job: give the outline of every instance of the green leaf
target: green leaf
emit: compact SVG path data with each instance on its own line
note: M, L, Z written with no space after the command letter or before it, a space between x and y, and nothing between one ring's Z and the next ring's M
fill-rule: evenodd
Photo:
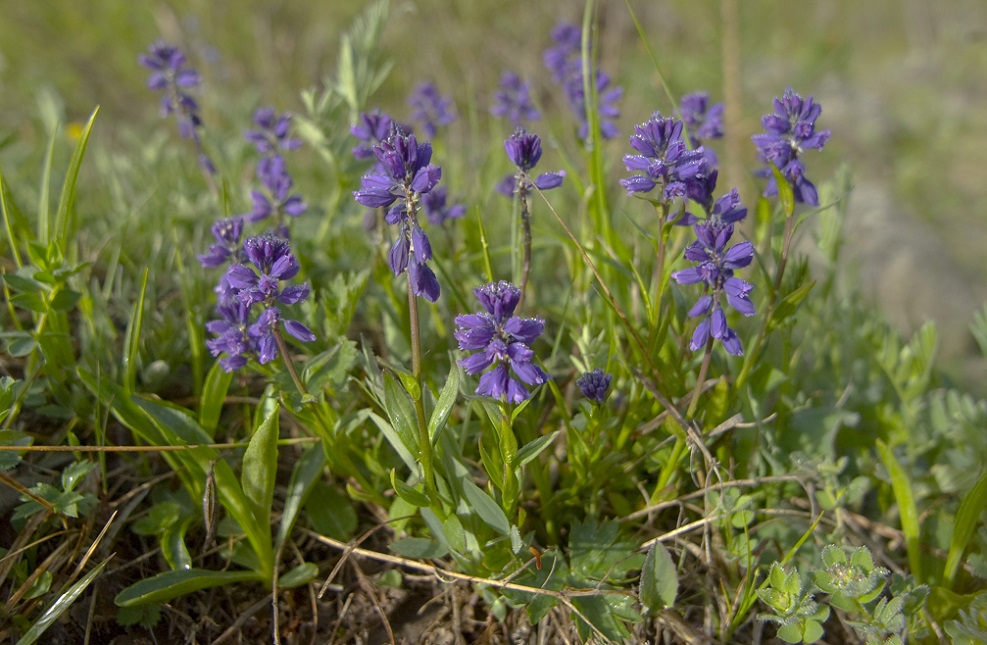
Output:
M443 534L451 549L458 553L464 553L467 545L466 538L466 533L463 525L457 514L450 514L442 524Z
M226 571L215 571L200 569L182 569L182 570L168 571L140 581L120 592L114 599L115 604L122 607L150 604L155 604L167 602L177 597L199 590L241 582L258 581L265 582L260 572L246 570Z
M431 539L412 537L402 538L397 540L389 546L390 549L401 556L413 559L431 559L440 558L448 554L448 550L436 541Z
M430 441L434 444L436 440L436 433L445 426L445 424L458 397L460 384L459 377L459 370L454 366L450 369L446 382L441 391L438 400L429 420L428 429Z
M417 423L415 409L407 391L395 377L388 372L384 372L384 403L387 414L393 428L397 431L402 443L410 454L419 454L419 449L417 435Z
M664 608L673 606L677 594L678 582L676 567L668 551L661 542L655 541L647 553L641 573L640 588L640 599L642 603L650 612L655 613Z
M319 570L316 564L308 562L304 562L279 577L278 582L278 586L283 589L287 589L296 588L307 584L313 581L318 576Z
M81 298L81 294L72 290L64 289L57 292L49 304L50 308L57 312L66 312L72 310Z
M395 470L391 470L390 475L392 486L399 497L412 505L419 507L426 507L430 506L430 501L425 493L409 485L403 481L397 478Z
M26 333L15 332L7 335L8 340L7 345L7 351L11 356L16 358L28 356L34 351L37 346L37 342L30 334Z
M8 194L6 184L1 171L0 174L0 213L2 215L9 246L15 263L18 268L22 268L22 261L17 246L17 241L14 232L13 220L15 219L12 211L11 204L8 200Z
M220 418L226 395L235 373L224 371L218 361L214 362L207 375L200 398L199 414L198 419L200 425L210 438L214 438L216 429Z
M124 375L124 389L128 394L136 391L136 378L140 340L144 314L144 306L149 273L149 268L145 268L137 301L134 304L124 340L125 353L123 359Z
M768 331L772 331L782 324L786 320L795 314L800 304L815 285L814 280L800 286L785 296L778 304L774 310L768 323Z
M325 461L325 451L321 445L314 445L307 448L296 462L292 472L288 487L275 544L278 548L289 535L316 483L320 480Z
M61 246L66 247L69 235L73 232L71 227L77 180L95 119L99 111L99 106L94 111L81 133L70 163L63 185L54 228L55 239Z
M477 486L468 478L463 478L462 483L463 491L470 505L470 510L474 512L486 523L503 536L508 536L510 532L510 524L506 515L499 505L486 493Z
M101 562L64 592L53 602L24 634L16 645L32 645L68 609L102 571L113 556L111 556Z
M899 507L899 511L902 528L904 534L911 574L918 580L922 581L921 552L918 512L907 473L895 457L890 449L882 440L878 439L877 444L878 451L891 479L892 489Z
M561 431L557 430L549 434L539 437L520 448L515 457L515 467L521 467L532 461L552 443L555 438Z
M13 305L18 308L37 313L44 313L48 310L48 306L42 296L37 293L19 293L10 297L9 301Z
M277 471L280 407L275 403L270 411L253 434L245 451L242 464L241 484L244 495L251 502L258 526L269 526Z
M954 527L944 572L944 579L947 586L952 586L964 552L970 542L980 518L987 505L987 472L985 472L963 499L956 513Z
M394 428L390 423L371 411L368 416L375 424L401 459L410 470L415 471L418 467L417 460L404 442L403 438Z
M341 541L347 541L351 539L358 525L358 519L351 501L346 495L317 479L311 493L305 505L306 514L314 530ZM321 446L314 448L322 453ZM399 497L396 502L404 503Z
M7 285L13 290L20 293L41 293L47 290L45 286L35 280L25 275L20 275L16 273L5 273L3 278ZM21 273L29 273L28 269L24 269Z
M18 430L0 429L0 446L29 446L33 444L33 439L28 435ZM21 461L23 453L12 451L0 451L0 472L13 468ZM0 420L7 415L3 414L8 411L0 409Z
M49 142L45 157L38 206L37 227L37 244L46 247L50 239L51 219L50 208L51 178L54 159L54 151L57 138L57 123L50 133ZM36 265L43 266L31 251L34 245L29 243L29 254Z
M185 542L185 536L193 521L194 517L186 517L184 521L172 523L162 531L160 541L163 556L170 567L174 570L192 569L192 559Z
M791 217L794 212L794 208L795 202L792 187L789 181L775 165L770 164L771 170L778 187L778 195L786 217Z

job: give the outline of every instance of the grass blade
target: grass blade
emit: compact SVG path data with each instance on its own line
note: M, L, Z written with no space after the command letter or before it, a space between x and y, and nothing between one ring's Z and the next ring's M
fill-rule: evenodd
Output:
M12 218L7 201L7 192L3 177L2 170L0 170L0 212L3 218L5 229L13 258L18 269L22 267L22 261L16 243L11 220Z
M951 587L955 578L963 554L973 535L980 516L987 504L987 472L985 472L962 501L956 515L953 533L951 540L944 573L945 586Z
M75 601L102 571L113 556L109 556L95 567L55 600L53 604L46 610L17 643L17 645L33 645L41 636Z
M127 329L125 341L126 352L124 356L124 389L126 393L131 394L135 392L136 384L136 373L138 361L139 346L143 321L145 300L149 269L145 268L137 301L134 306Z
M883 441L877 440L877 447L883 462L890 476L893 491L899 507L899 513L912 575L921 582L923 578L921 568L920 536L917 509L908 476L887 445Z
M62 248L67 248L66 243L68 238L72 231L70 226L72 217L79 171L82 163L95 119L99 111L99 106L93 112L81 133L70 163L63 185L54 227L55 239Z

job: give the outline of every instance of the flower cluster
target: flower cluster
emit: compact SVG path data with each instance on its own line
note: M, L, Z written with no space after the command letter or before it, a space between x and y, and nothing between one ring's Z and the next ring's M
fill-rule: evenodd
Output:
M638 154L624 156L626 170L639 173L619 181L629 195L648 193L657 187L661 188L661 201L668 202L676 198L699 194L704 188L704 180L710 171L703 148L689 150L682 136L683 122L670 117L663 117L658 111L647 122L635 126L635 134L630 137L630 145Z
M197 101L186 90L200 85L201 77L195 69L185 66L186 60L185 54L176 47L159 41L149 47L148 53L139 56L138 60L141 65L151 70L147 85L150 89L163 92L161 103L162 116L175 115L181 137L193 141L196 146L199 164L208 174L215 174L215 167L203 149L198 130L202 124Z
M418 143L414 134L405 134L395 126L389 137L372 148L379 163L377 167L361 179L361 188L353 193L357 202L370 208L389 208L384 220L400 226L398 237L392 246L389 256L390 265L395 275L399 275L407 270L413 293L435 303L441 292L433 270L425 263L432 258L431 245L416 216L420 198L435 188L441 176L441 168L430 163L432 150L430 143Z
M249 222L255 223L272 217L277 234L285 238L289 237L289 232L283 217L297 217L307 212L307 206L299 195L290 193L293 187L293 179L288 170L280 151L297 149L301 145L301 141L290 136L291 116L285 112L279 116L273 108L267 107L256 110L253 120L258 129L244 132L245 139L253 144L262 157L257 166L256 175L263 189L251 191L252 209L245 217Z
M800 159L804 150L811 148L821 150L829 139L830 130L816 132L815 123L821 112L821 106L810 97L804 99L789 87L780 99L774 98L774 113L762 116L762 123L767 134L754 135L752 139L757 147L759 160L776 166L792 186L796 202L801 202L814 206L818 206L818 195L815 187L804 175L804 167ZM770 177L763 196L777 195L777 184L770 170L760 171L761 176Z
M549 190L560 186L563 182L565 175L564 171L558 171L543 173L533 180L530 177L530 172L539 161L542 153L540 138L535 134L526 132L523 128L518 128L512 135L505 140L504 145L507 156L516 168L516 172L506 176L498 183L497 191L506 196L511 196L516 192L526 194L534 186L541 190Z
M361 113L359 122L350 128L351 134L361 142L351 150L355 159L364 159L374 157L373 147L388 138L391 134L393 122L391 116L376 109L370 113ZM401 128L405 131L410 131L406 128Z
M465 205L459 204L448 205L448 196L446 188L442 186L436 186L433 190L421 196L421 205L429 223L434 226L440 226L449 220L462 218L465 215L466 209Z
M612 379L612 376L599 368L597 368L580 376L576 381L577 386L585 398L600 406L607 398Z
M499 88L495 93L490 111L492 115L499 117L507 117L514 127L521 127L525 121L536 121L540 119L540 114L534 105L532 100L530 84L521 80L519 76L512 72L503 72Z
M434 138L437 132L438 126L447 126L455 120L455 113L452 107L452 99L442 96L434 83L424 82L419 84L408 99L408 105L413 109L412 120L422 123L424 133L430 138Z
M282 319L280 305L292 305L306 300L310 291L308 284L282 286L282 282L292 279L299 272L300 266L287 241L270 235L247 238L241 251L246 262L232 264L227 270L217 290L220 296L216 311L220 319L208 322L205 328L216 336L206 344L214 356L226 355L219 363L226 371L233 371L246 365L249 358L254 357L263 365L278 357L278 335L281 327L299 341L310 342L316 339L312 331L298 321ZM257 304L262 310L254 323L250 323L252 307Z
M709 94L705 92L696 92L682 96L680 107L680 114L692 148L699 148L706 141L723 137L723 121L724 103L710 105ZM712 148L704 147L703 149L709 166L715 168L718 163L718 158Z
M695 351L705 346L710 337L721 342L728 353L735 355L743 355L742 346L734 330L728 326L721 302L724 294L729 305L745 316L752 316L756 310L748 297L754 285L734 276L734 271L750 264L753 258L754 248L752 242L744 241L726 248L734 229L734 222L746 215L746 209L738 208L739 198L735 189L716 203L733 221L714 215L695 224L694 230L698 239L685 249L685 258L697 264L689 268L672 273L672 277L680 284L703 284L709 290L689 311L688 316L701 318L690 343L690 349Z
M537 386L546 382L551 377L533 362L534 354L530 346L544 329L544 321L540 319L529 319L513 316L521 296L521 290L511 283L502 281L475 288L474 293L485 311L457 316L455 320L458 328L454 333L461 350L477 352L458 362L468 374L475 375L488 370L480 378L476 394L500 399L505 397L509 403L518 404L529 398L530 393L526 386Z
M543 60L554 81L561 84L570 108L580 121L579 136L584 141L588 139L590 134L581 50L581 32L578 26L566 23L560 23L551 31L555 45L545 50ZM619 117L620 113L617 104L623 96L623 87L613 86L610 77L598 68L592 81L596 96L596 111L600 120L599 127L603 139L610 139L618 135L618 130L613 120Z

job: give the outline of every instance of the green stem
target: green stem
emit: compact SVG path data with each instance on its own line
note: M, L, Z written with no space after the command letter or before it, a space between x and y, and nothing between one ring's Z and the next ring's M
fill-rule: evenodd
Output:
M276 322L273 329L273 334L284 363L296 388L303 399L307 399L309 395L297 372L293 361L290 356L287 345L284 339L279 325Z
M431 443L428 430L423 398L423 389L420 328L418 305L417 297L409 279L407 288L409 308L411 356L412 360L412 373L417 385L417 392L411 394L414 401L419 436L420 456L426 495L432 503L432 509L440 518L444 518L444 513L441 508L437 489L435 484L432 457Z
M739 390L746 381L754 364L756 358L765 343L767 335L767 328L777 304L781 289L784 272L786 267L793 235L793 213L789 213L786 218L785 231L782 246L782 251L778 262L776 274L772 290L769 296L768 305L762 317L762 322L757 339L748 353L736 382L735 388Z
M523 238L522 242L523 254L520 287L521 294L517 306L515 310L520 311L524 301L531 263L531 248L532 240L527 190L526 187L527 177L523 174L519 174L517 182L517 189Z

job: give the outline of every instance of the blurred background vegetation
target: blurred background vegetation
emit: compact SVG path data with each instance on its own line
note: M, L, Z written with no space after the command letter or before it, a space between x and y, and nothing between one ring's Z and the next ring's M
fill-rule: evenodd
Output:
M987 2L969 0L932 3L921 0L836 0L808 3L670 0L630 0L674 94L707 89L717 101L729 95L738 121L733 135L745 165L753 160L753 147L746 143L771 103L789 85L823 103L822 127L834 130L828 148L810 159L810 176L817 182L828 179L843 161L851 167L855 187L850 199L848 274L906 331L930 316L938 321L947 358L963 357L972 344L966 327L987 296L987 153ZM187 0L160 2L47 0L31 2L0 0L0 157L7 180L28 201L52 123L84 121L95 105L102 105L93 144L123 151L136 142L172 138L173 123L158 120L158 98L145 88L146 72L135 59L158 38L181 45L204 78L203 115L210 137L239 137L255 107L264 104L301 112L300 90L316 86L335 68L339 34L365 4L357 1ZM580 21L583 3L570 1L393 0L384 40L395 70L373 103L398 115L408 114L403 99L420 80L434 80L443 93L454 95L461 118L449 134L450 150L495 126L483 117L502 70L514 70L536 83L543 107L556 102L540 57L557 20ZM599 1L601 66L625 87L619 138L606 146L615 181L624 172L620 163L632 125L670 106L624 2ZM755 185L728 167L726 181L741 184L745 203L754 204ZM107 190L95 179L82 192Z

